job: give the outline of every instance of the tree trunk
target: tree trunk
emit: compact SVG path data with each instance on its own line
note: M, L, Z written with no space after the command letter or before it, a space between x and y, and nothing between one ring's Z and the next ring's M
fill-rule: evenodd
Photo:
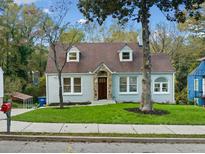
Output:
M143 11L141 18L142 30L143 48L143 71L142 88L142 95L141 110L145 112L148 112L152 110L151 93L151 57L149 39L149 34L150 36L149 27L149 9L146 3L147 3L146 0L144 0L142 3L142 13Z
M59 101L60 105L60 108L63 108L63 100L62 87L62 82L61 73L59 70L58 74L59 86L59 99L60 103Z

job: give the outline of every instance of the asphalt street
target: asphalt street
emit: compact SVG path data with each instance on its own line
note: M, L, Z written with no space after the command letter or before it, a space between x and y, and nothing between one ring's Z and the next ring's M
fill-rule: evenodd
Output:
M119 153L119 152L123 153L125 152L129 153L133 152L142 153L151 153L149 152L156 153L174 153L178 152L179 153L184 152L189 153L193 152L198 153L205 153L205 145L203 144L142 144L136 143L138 144L132 143L76 143L54 142L36 142L14 141L0 141L0 152L3 153L30 153L34 152L39 153L37 152L44 153L54 153L52 152L59 153L71 153L76 152L81 153L94 152L99 153L97 152L106 153Z

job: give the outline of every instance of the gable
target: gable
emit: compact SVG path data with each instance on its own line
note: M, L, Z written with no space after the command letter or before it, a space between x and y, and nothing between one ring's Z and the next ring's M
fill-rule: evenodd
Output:
M70 62L79 62L80 58L80 51L77 47L73 46L72 48L68 50L66 56L67 54L67 60L65 61Z
M133 50L126 44L123 48L119 50L119 60L122 62L128 62L133 61Z

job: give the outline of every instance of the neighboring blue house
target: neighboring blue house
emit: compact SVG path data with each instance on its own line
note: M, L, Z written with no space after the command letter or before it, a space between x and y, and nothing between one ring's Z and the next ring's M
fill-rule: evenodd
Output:
M189 74L188 79L188 98L190 101L194 101L199 105L205 105L205 57L200 59L201 62L199 66Z
M85 102L98 103L98 100L106 100L110 102L141 102L142 86L142 82L143 54L142 47L135 43L125 43L81 43L77 44L67 51L63 50L67 47L63 47L61 43L57 47L58 52L57 59L61 66L65 61L66 63L62 73L63 99L65 103L74 102ZM151 97L153 102L171 103L175 103L174 88L174 77L175 71L171 64L169 56L162 53L151 55L152 61L151 86ZM52 52L50 49L46 72L46 96L47 104L59 102L58 77L54 63L52 59Z

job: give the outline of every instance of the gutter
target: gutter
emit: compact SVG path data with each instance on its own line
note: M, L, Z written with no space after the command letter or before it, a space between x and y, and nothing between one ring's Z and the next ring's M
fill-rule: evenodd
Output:
M45 142L81 142L96 143L100 143L104 142L109 143L184 143L182 144L189 143L195 143L205 144L205 138L148 138L130 137L91 137L73 136L45 136L27 135L0 135L0 140L5 140L14 141L12 140L19 141L29 141L40 142L38 141Z

